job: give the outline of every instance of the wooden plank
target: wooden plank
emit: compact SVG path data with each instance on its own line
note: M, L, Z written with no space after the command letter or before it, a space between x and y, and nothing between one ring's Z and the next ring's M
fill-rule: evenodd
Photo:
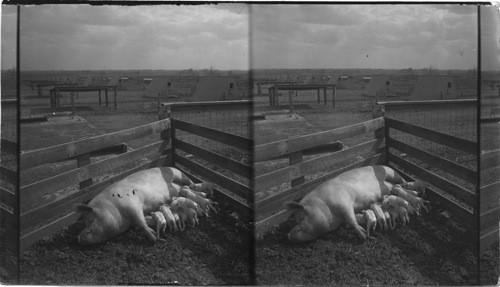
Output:
M207 127L194 124L184 121L172 119L172 126L174 129L178 129L212 140L238 148L246 151L251 149L253 145L253 140L245 137L214 129Z
M14 208L18 206L18 202L16 194L13 192L8 190L1 187L0 188L0 200L2 203Z
M477 202L478 198L476 193L470 191L450 181L423 168L404 159L403 158L392 153L389 153L388 156L389 162L393 162L399 166L410 172L420 178L424 181L441 189L446 192L450 195L462 201L473 208L477 208Z
M0 166L0 179L12 185L17 186L18 179L17 174L17 172L11 170L3 166Z
M475 185L477 184L478 176L477 172L451 161L428 152L418 148L414 147L402 142L389 137L386 144L391 148L394 148L402 152L407 154L412 157L430 165L431 166L438 168L456 177L464 180Z
M498 227L500 220L500 206L497 206L497 207L481 213L480 216L480 230L484 230Z
M253 209L249 205L242 202L236 198L222 191L217 188L214 188L214 195L217 203L225 203L232 207L236 211L247 221L253 221L254 215ZM198 183L202 182L202 180L196 176L192 174L181 168L180 168L193 182Z
M463 224L466 228L473 229L477 229L477 217L472 213L462 207L444 196L433 189L429 187L426 187L426 195L428 200L440 202L441 206L445 209L451 212L456 218L456 222ZM393 164L388 165L401 175L405 180L410 181L414 181L415 179L392 165Z
M27 201L34 200L35 197L46 194L51 194L57 191L79 183L91 178L111 172L127 164L137 162L141 162L142 158L156 154L163 143L161 141L146 146L139 149L96 162L92 164L75 169L69 171L22 187L20 189L21 197L23 201Z
M364 166L382 164L385 159L385 154L381 153L362 160L358 160L357 162L336 170L320 177L306 182L305 183L282 192L278 193L256 202L256 213L258 217L260 217L270 212L276 211L284 208L283 203L286 201L295 201L300 199L311 191L320 184L345 172L352 169Z
M390 118L386 118L387 127L393 128L419 137L451 148L459 150L475 155L477 154L477 144L476 142L464 139L449 135L429 129Z
M484 186L480 188L480 208L481 212L497 207L500 203L500 182L497 182Z
M17 157L18 151L17 142L12 141L7 139L3 139L2 137L1 142L1 148L2 152L5 152L9 154L16 155Z
M396 101L378 102L377 105L384 105L391 108L397 106L410 108L414 108L416 106L442 106L447 108L454 105L470 107L474 107L478 103L477 99L460 99L458 100L439 100L417 101Z
M249 187L242 184L224 175L218 173L202 165L188 159L180 155L176 154L174 156L174 162L183 166L191 170L195 173L207 179L212 182L224 187L249 202L253 202L253 190Z
M324 144L328 144L340 139L349 138L369 132L375 131L375 130L384 126L384 118L378 118L372 120L344 127L331 130L280 141L259 145L254 148L254 160L257 162L277 157L298 151L303 150Z
M480 155L480 165L481 171L485 171L489 169L499 167L500 165L500 149L496 149L498 150L486 151L488 152L482 152Z
M129 129L84 139L54 146L37 150L21 153L21 169L24 169L62 160L101 149L124 142L154 134L170 128L170 119L167 119Z
M233 107L250 107L250 109L253 105L253 101L249 100L236 100L234 101L212 101L194 102L172 103L166 103L161 105L164 106L169 106L173 109L179 109L184 107L188 108L189 107L195 109L202 106L205 111L208 107L223 107L227 110L228 106Z
M93 198L108 186L122 179L131 174L144 169L159 166L157 165L163 166L169 164L171 159L171 155L167 155L147 163L137 166L103 181L86 188L57 200L41 206L26 212L22 213L20 217L21 221L20 230L22 231L32 226L34 226L48 219L72 209L74 204L85 202Z
M184 151L218 166L235 173L240 175L248 179L252 179L253 173L252 166L247 165L243 163L221 155L198 147L178 139L174 139L174 144L176 148Z
M20 251L24 250L31 246L35 242L53 234L60 230L62 228L68 226L74 222L78 219L80 215L76 212L72 212L64 217L58 219L43 227L35 230L27 234L20 237Z
M135 162L140 162L142 158L147 157L159 152L159 148L164 143L160 141L135 150L112 157L99 161L89 165L74 169L40 181L24 186L20 187L20 193L23 200L29 200L30 197L53 193L58 190L77 184L91 178L111 172L127 164Z
M499 235L500 231L499 228L497 228L481 234L480 235L480 251L481 253L492 247L494 245L498 245L499 243Z
M384 139L375 139L340 151L319 157L305 161L296 165L287 167L262 175L255 177L255 190L259 191L263 191L269 188L292 180L293 179L318 171L327 169L343 161L354 158L361 154L370 156L379 152L380 149L383 148Z

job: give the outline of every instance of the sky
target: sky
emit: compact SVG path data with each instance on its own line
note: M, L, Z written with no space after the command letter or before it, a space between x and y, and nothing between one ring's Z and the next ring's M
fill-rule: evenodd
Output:
M384 68L391 69L422 68L453 69L471 69L477 66L477 6L445 5L342 5L260 5L252 6L250 14L252 31L251 41L252 61L252 68Z
M1 56L1 65L2 69L11 69L16 66L16 38L17 12L17 8L13 6L2 5L1 20L1 48L0 52Z
M81 4L65 4L47 5L21 6L21 70L81 70L128 69L163 69L167 70L212 68L221 70L236 69L248 69L249 52L248 35L248 6L240 4L224 5L225 4L192 6L160 5L120 6L116 5L96 6Z
M500 18L499 7L491 6L487 7L481 7L481 70L500 70Z
M477 66L477 6L451 5L304 5L259 5L229 4L189 6L159 5L155 6L120 6L116 5L94 6L83 4L21 6L21 69L26 70L82 70L125 69L204 69L212 67L219 70L258 68L385 68L393 69L424 68L447 69L471 69ZM499 20L497 7L492 6L481 9L482 65L484 69L500 69ZM2 33L1 68L8 69L15 65L16 7L2 5Z

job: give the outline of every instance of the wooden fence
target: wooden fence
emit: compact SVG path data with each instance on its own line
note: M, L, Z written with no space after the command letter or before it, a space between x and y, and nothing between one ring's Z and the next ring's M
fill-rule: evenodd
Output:
M17 233L18 220L19 214L17 193L18 179L17 169L16 166L18 150L17 143L13 141L1 138L1 144L2 160L0 163L0 227L6 227L10 232ZM10 162L7 167L6 161Z
M255 147L255 161L267 160L279 156L288 155L290 159L290 166L285 168L255 177L255 190L260 192L278 185L291 182L291 187L285 191L275 193L255 203L257 216L256 231L257 236L261 235L269 228L285 220L290 215L284 208L284 202L290 200L298 201L319 184L352 168L368 165L379 164L384 164L392 167L402 174L407 180L421 179L430 185L427 189L427 193L430 200L437 201L468 229L477 229L477 210L478 198L477 193L478 175L476 167L471 168L428 151L423 150L404 142L393 138L392 133L398 131L409 134L422 140L430 141L443 146L447 149L454 149L473 156L477 154L477 143L473 141L387 117L380 117L369 121L341 128L300 137L266 144ZM367 132L374 133L374 139L343 150L306 161L302 161L302 151L315 146L360 135ZM321 169L336 167L336 170L306 182L304 178L308 176L314 178L311 174ZM450 180L450 177L457 177L461 180ZM467 188L458 184L462 180Z
M350 169L367 165L381 164L385 162L384 133L384 118L378 118L349 126L299 137L260 145L255 147L254 152L255 162L262 161L284 156L289 156L290 166L266 174L255 176L255 189L257 193L262 192L272 187L286 183L291 185L286 191L277 192L255 203L256 217L256 236L260 236L271 227L278 224L286 219L291 214L284 209L284 201L299 200L319 184ZM309 149L344 139L363 135L367 133L374 134L372 139L357 145L342 150L304 161L303 152ZM310 179L311 175L316 178Z
M216 202L229 204L246 219L252 217L251 199L252 193L249 184L245 185L232 180L227 174L233 171L251 182L252 175L251 165L244 164L177 139L175 135L181 130L235 147L248 150L253 145L251 139L210 128L171 118L165 118L156 122L138 127L33 151L21 153L21 171L45 164L77 158L78 168L66 172L34 183L21 186L20 191L22 207L26 203L35 202L41 194L52 194L76 184L76 192L65 194L55 200L33 208L26 207L21 210L20 222L21 230L21 251L36 241L54 233L75 221L79 215L71 209L76 204L90 200L111 184L133 173L146 168L162 166L175 166L182 170L196 182L200 182L201 177L218 185L214 191ZM159 140L146 146L95 162L90 161L93 153L128 141L145 137L154 134L159 134ZM107 178L95 183L95 178L101 178L106 174ZM197 160L202 159L203 163Z

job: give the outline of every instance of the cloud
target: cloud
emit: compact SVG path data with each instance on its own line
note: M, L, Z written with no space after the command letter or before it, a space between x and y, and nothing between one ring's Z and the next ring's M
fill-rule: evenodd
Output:
M255 67L262 67L277 68L281 67L300 68L313 68L319 64L323 68L347 68L351 67L382 68L405 68L410 67L419 68L438 61L441 68L472 68L476 59L473 52L477 45L477 15L472 8L434 5L277 5L258 6L252 7L252 50ZM459 49L468 57L465 62L460 54ZM316 55L321 61L312 58L311 54ZM278 65L272 67L271 63ZM266 50L260 52L261 48Z
M58 66L62 69L101 69L104 65L108 68L127 69L141 68L148 69L183 69L188 67L186 63L193 68L206 68L212 65L227 69L248 69L248 56L240 56L248 53L248 9L239 5L159 5L129 6L107 5L102 6L80 5L44 5L23 7L21 22L23 29L21 33L22 53L27 61L22 61L26 69L41 69ZM206 64L209 59L220 62ZM44 55L42 60L38 55Z

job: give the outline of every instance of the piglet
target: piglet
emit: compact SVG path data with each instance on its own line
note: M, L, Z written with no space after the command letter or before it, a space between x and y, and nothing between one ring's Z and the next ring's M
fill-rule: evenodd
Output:
M180 231L184 231L185 229L187 218L187 213L185 210L181 209L177 210L171 209L174 216L175 221L176 221Z
M372 229L374 233L377 225L377 220L375 215L373 211L369 209L367 210L363 210L362 212L365 218L366 218L367 226L366 228L367 232L367 236L370 237L370 229Z
M406 223L409 223L409 218L408 213L405 207L399 206L397 210L398 214L399 217L404 227L405 225L406 227Z
M415 207L417 212L419 212L421 208L425 209L428 213L428 208L424 205L428 202L419 197L414 196L405 191L401 186L397 185L396 185L391 189L390 193L397 196L402 198L409 202L413 207Z
M216 213L217 213L217 211L213 205L215 204L209 199L205 198L196 194L188 187L187 186L183 186L179 192L179 196L183 197L188 198L197 203L206 213L208 215L209 211L211 210Z
M382 208L387 209L388 209L392 208L397 209L398 206L403 206L401 207L407 208L409 205L409 203L404 199L400 197L392 195L385 195L381 205L382 205Z
M176 232L179 230L177 224L176 220L169 206L167 205L162 205L159 210L164 216L166 220L167 226L169 227L169 231L172 232L172 231Z
M153 219L156 223L156 231L158 239L160 239L160 235L162 231L164 234L166 227L166 220L164 216L160 211L155 211L157 212L152 212L151 215Z
M370 209L372 210L375 215L378 222L378 225L380 229L387 230L388 228L387 221L386 223L386 218L382 209L380 205L376 203L375 203L371 205Z
M394 229L389 211L385 210L383 210L383 212L385 217L386 223L387 221L388 226L391 230Z
M405 189L415 191L419 192L418 193L416 196L420 195L423 196L425 195L425 184L423 181L417 180L413 182L406 182L400 185Z
M187 198L181 197L175 197L173 198L172 199L171 208L174 210L178 211L182 210L182 211L186 216L188 223L189 221L192 227L193 227L200 223L198 221L197 210L202 211L200 206L198 204L191 200Z

